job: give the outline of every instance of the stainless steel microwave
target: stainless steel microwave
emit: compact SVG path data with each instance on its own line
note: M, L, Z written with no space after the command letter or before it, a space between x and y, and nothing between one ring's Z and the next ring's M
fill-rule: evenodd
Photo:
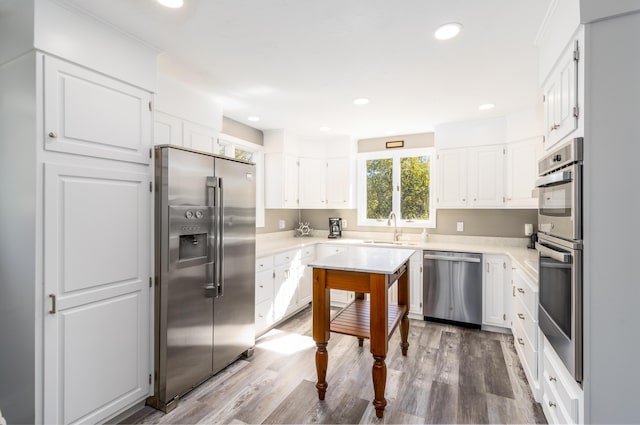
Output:
M538 211L538 229L540 233L554 236L569 240L582 240L582 137L571 140L565 145L542 158L539 162L539 173L540 177L536 182L539 206Z

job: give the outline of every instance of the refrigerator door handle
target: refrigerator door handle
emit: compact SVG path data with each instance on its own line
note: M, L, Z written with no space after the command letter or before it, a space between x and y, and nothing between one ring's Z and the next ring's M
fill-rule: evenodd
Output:
M217 257L216 258L217 265L216 269L217 277L217 296L220 297L224 296L224 242L223 244L224 236L224 220L223 207L224 203L223 192L223 179L218 177L218 185L216 193L217 194L216 203L216 216L217 220L216 243L217 243L216 250Z

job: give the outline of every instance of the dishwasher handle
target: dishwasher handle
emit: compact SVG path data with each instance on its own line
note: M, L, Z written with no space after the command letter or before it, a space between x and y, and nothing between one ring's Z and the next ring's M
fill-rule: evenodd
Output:
M428 254L424 254L423 258L426 259L438 260L458 262L480 263L482 259L473 257L451 256L438 255Z

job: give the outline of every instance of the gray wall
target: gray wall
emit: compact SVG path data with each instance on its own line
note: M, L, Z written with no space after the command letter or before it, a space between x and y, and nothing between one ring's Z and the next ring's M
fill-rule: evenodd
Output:
M600 21L586 26L585 76L584 209L584 309L585 423L640 423L640 410L638 403L640 376L639 356L640 350L640 335L638 314L640 303L640 279L638 275L638 261L640 230L635 220L640 214L640 192L638 188L638 160L640 156L640 85L638 81L640 74L640 12L613 19Z
M432 234L499 237L524 237L524 224L529 223L534 224L534 231L537 226L537 210L524 209L520 210L509 210L505 209L495 210L465 209L451 210L439 209L436 220L437 225L436 229L427 229L428 233ZM301 211L301 218L303 222L309 222L311 227L321 234L328 231L328 217L340 217L347 221L348 227L343 230L349 231L384 232L390 232L391 228L386 226L382 227L357 226L357 210L353 209L337 210L318 210L306 209ZM258 229L259 233L278 232L278 218L287 220L287 231L297 226L298 220L297 210L266 210L266 229ZM402 233L422 233L422 228L404 228ZM456 224L459 220L464 223L464 232L456 232Z
M222 129L222 133L242 139L262 146L264 145L263 138L263 133L262 131L249 126L229 118L223 116Z

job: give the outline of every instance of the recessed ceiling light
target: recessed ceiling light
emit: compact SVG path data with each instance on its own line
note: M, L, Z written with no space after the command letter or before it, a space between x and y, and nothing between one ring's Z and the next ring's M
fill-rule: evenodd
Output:
M183 6L183 0L156 0L162 5L171 8L179 8Z
M353 100L353 103L356 105L364 105L369 103L369 99L365 98L357 98Z
M331 128L326 126L324 126L320 127L320 130L323 131L327 131L331 130Z
M482 111L493 109L495 106L495 105L491 103L486 103L488 104L482 104L477 108Z
M249 119L247 120L254 122L260 121L260 118L256 116L251 116L247 118Z
M434 33L434 37L439 40L447 40L451 39L455 37L461 32L462 25L458 23L449 23L439 26Z

